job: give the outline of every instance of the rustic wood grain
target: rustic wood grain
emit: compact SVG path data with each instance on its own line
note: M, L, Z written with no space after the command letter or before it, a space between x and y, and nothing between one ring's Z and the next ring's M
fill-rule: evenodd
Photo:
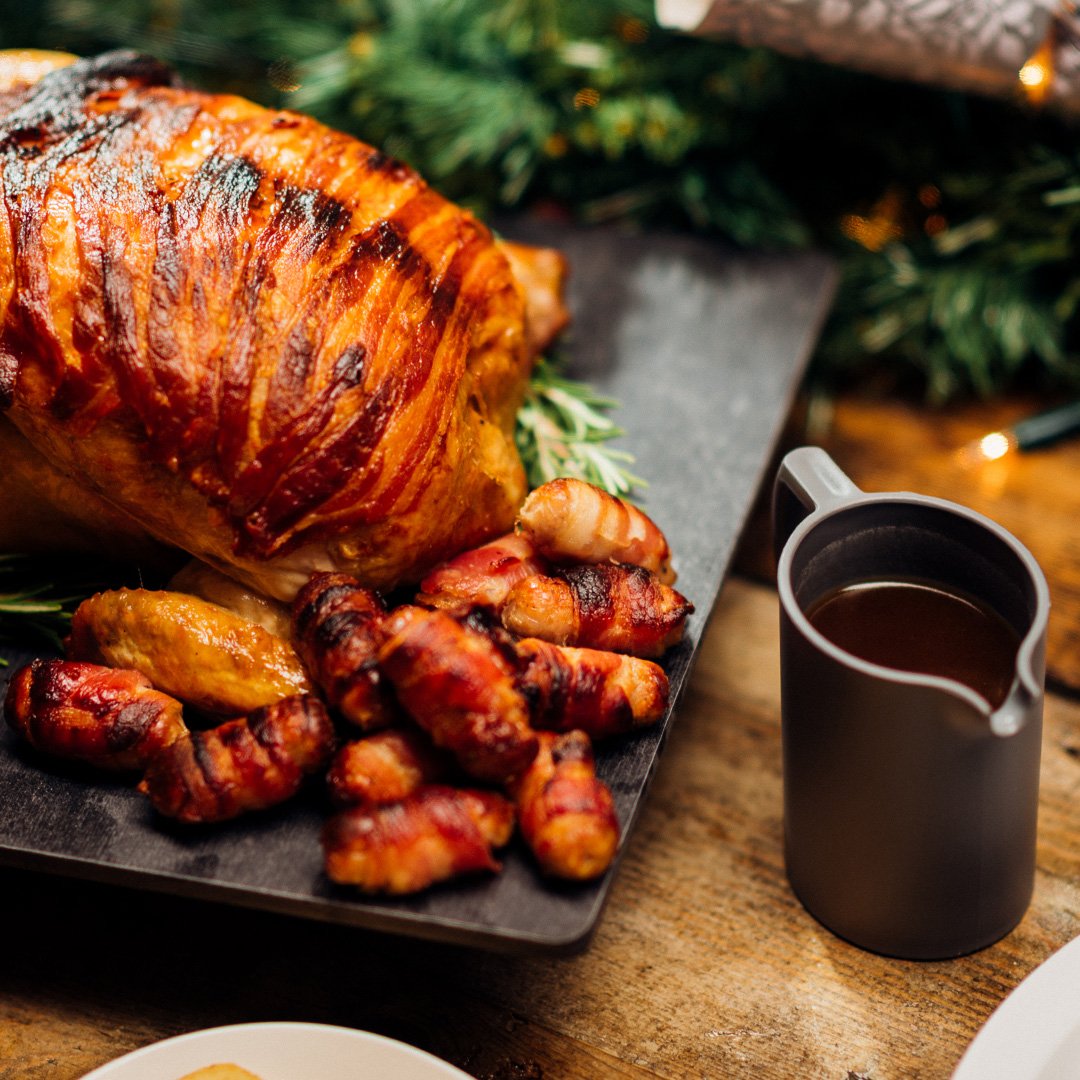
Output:
M806 914L787 887L782 866L777 601L768 586L729 581L709 627L693 679L593 944L585 954L566 959L518 959L17 871L0 871L0 905L6 937L0 971L0 1080L69 1080L137 1046L187 1030L253 1020L306 1020L348 1025L405 1040L446 1058L482 1080L555 1080L559 1078L792 1080L946 1080L981 1023L1022 977L1080 930L1080 705L1052 695L1047 707L1036 893L1027 917L1007 939L969 958L920 964L876 957L837 940Z

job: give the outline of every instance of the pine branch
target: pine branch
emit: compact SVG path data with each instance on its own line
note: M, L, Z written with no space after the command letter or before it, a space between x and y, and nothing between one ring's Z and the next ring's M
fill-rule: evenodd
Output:
M0 559L0 642L22 648L43 647L63 652L63 639L69 631L73 612L83 600L104 588L117 587L131 568L117 566L105 560L88 556L85 565L73 564L70 558L23 554L1 554Z
M618 496L627 496L647 482L629 470L634 456L605 444L626 434L604 413L618 406L616 400L600 396L587 384L569 379L561 374L563 364L549 359L541 359L536 366L526 397L517 417L516 439L530 486L534 487L559 477L574 477L597 485Z
M0 27L2 44L93 51L123 45L155 51L197 84L303 109L408 161L443 192L484 216L506 206L552 205L579 222L612 221L695 231L751 248L792 248L814 243L834 250L843 264L843 287L813 369L818 379L838 379L880 364L918 379L931 398L1000 391L1031 373L1057 386L1080 384L1080 186L1075 131L1049 113L885 80L661 30L650 0L319 0L53 0L21 10ZM870 220L883 192L894 192L895 219L879 218L868 233L838 228L847 218ZM534 439L536 460L551 468L552 451ZM587 461L585 450L560 459Z

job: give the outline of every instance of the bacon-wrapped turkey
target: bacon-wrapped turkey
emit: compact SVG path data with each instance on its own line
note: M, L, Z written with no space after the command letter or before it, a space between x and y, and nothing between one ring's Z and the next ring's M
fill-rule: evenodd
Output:
M11 68L0 86L0 406L58 479L52 488L69 508L138 536L140 532L186 550L267 594L289 600L314 570L341 570L376 588L418 579L439 561L509 529L524 492L524 475L512 439L514 419L535 354L567 319L558 296L565 265L556 254L500 244L473 216L434 193L409 167L295 112L267 110L239 98L187 90L160 62L132 52L114 52L47 71L50 62Z

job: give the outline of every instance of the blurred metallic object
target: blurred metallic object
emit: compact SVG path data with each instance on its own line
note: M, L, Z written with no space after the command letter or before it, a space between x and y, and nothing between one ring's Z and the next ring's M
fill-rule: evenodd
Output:
M792 55L803 56L892 78L924 82L964 91L1015 97L1019 91L1031 104L1052 103L1080 112L1080 20L1075 2L1058 0L655 0L659 24L703 35L734 39L746 46L764 45Z

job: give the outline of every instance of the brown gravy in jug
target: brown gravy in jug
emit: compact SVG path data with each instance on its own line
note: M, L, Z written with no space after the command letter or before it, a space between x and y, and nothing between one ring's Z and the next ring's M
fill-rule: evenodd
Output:
M954 679L978 692L995 708L1005 700L1012 682L1020 637L1010 623L982 601L931 582L881 580L851 583L824 595L805 613L814 628L842 649L866 661L896 669Z

